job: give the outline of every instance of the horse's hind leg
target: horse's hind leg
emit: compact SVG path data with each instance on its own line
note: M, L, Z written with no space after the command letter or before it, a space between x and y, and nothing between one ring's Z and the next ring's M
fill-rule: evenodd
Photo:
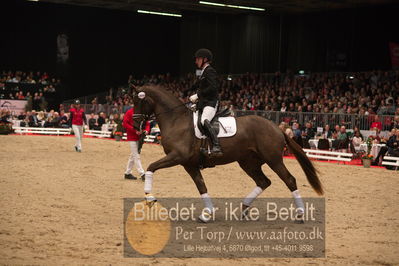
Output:
M298 215L302 215L304 212L304 204L302 199L297 188L296 180L288 170L284 164L282 157L278 162L268 163L270 167L283 181L292 193L293 198L294 196L295 203L297 207Z
M240 161L239 162L240 167L254 180L257 186L249 193L243 201L243 211L245 211L252 203L265 189L271 185L271 182L263 172L261 168L262 164L263 164L259 159L252 157L251 157L244 160Z

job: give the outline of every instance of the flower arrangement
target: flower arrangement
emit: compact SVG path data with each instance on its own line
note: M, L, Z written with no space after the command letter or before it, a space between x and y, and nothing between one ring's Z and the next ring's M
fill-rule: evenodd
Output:
M363 160L373 160L373 155L369 154L365 154L360 158Z
M118 131L117 131L113 134L116 136L121 136L124 134L122 132Z
M14 131L12 127L12 124L10 123L6 123L0 122L0 134L5 134L3 135L12 134Z

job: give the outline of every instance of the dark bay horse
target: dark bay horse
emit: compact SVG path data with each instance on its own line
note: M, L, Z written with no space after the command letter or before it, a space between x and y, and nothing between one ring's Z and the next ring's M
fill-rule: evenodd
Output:
M227 164L237 161L242 169L255 181L256 186L243 201L243 210L248 209L254 199L264 190L271 185L271 181L263 172L261 167L265 163L282 179L292 193L299 212L303 213L304 207L297 187L296 180L283 163L283 149L286 144L296 157L306 175L308 182L319 195L323 194L323 189L315 168L304 152L301 147L280 130L274 123L259 116L250 115L236 118L237 132L233 137L220 138L220 142L224 156L211 159L215 165ZM145 86L136 88L136 94L134 98L135 114L134 118L135 128L139 129L139 124L154 114L162 134L162 145L166 156L150 164L147 169L144 189L147 201L152 201L156 198L151 194L152 190L153 173L159 169L175 166L181 164L193 180L205 204L205 210L199 218L206 223L210 218L210 212L213 208L211 199L207 193L207 188L200 171L200 149L201 141L194 136L193 113L177 98L170 92L159 86Z

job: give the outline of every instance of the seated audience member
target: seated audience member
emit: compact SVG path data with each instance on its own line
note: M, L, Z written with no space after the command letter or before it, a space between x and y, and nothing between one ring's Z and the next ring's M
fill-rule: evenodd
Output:
M10 112L5 110L6 109L2 109L0 113L0 122L5 123L10 123L11 117Z
M106 117L105 113L101 112L97 120L97 123L96 130L102 130L102 125L106 123Z
M47 118L45 120L43 127L47 128L52 127L52 122L51 124L52 117L51 116L47 116Z
M363 139L363 135L361 134L360 129L356 126L355 125L353 132L354 137L356 134L356 132L359 132L360 137Z
M356 131L354 134L354 136L352 140L352 143L355 148L359 148L362 143L363 143L363 139L360 133L360 131Z
M333 133L333 138L335 138L335 140L338 136L338 135L340 132L341 127L337 124L338 125L335 125L334 129L332 133Z
M285 132L285 128L286 126L285 122L281 122L279 125L280 130L283 132Z
M315 134L314 129L313 131L312 124L309 122L308 121L305 125L305 129L302 131L302 135L307 141L313 138L314 138Z
M290 128L288 124L286 125L285 134L287 134L288 137L293 138L294 138L294 134L291 128L291 126Z
M380 132L383 128L382 124L379 120L379 116L377 115L375 115L374 118L374 122L371 124L370 129L370 130L374 130L374 128L376 128L380 130Z
M292 129L294 136L293 138L296 143L300 146L303 147L302 132L300 129L300 125L296 122L294 122L292 126Z
M40 122L44 120L45 120L45 115L43 111L40 111L37 115L37 117Z
M330 127L327 123L327 125L325 125L322 135L323 138L327 139L332 138L332 130L331 132Z
M68 120L69 120L67 115L66 115L64 111L60 111L59 125L63 128L69 128L70 126L70 124Z
M94 113L91 113L90 117L88 121L89 128L90 130L94 130L97 125L97 121L96 121Z
M25 127L29 125L29 119L31 115L31 112L29 111L27 111L25 115L25 118L20 122L20 126L23 127Z
M51 119L51 125L56 128L61 127L60 123L60 119L61 119L58 112L54 112L54 113Z
M369 138L370 136L373 140L373 144L377 144L381 143L380 130L377 128L372 129L375 131L374 135L370 135Z
M345 141L348 137L346 130L346 127L345 126L341 126L340 131L338 134L337 139L343 141Z
M341 126L340 131L337 136L337 149L346 149L348 148L349 140L348 135L346 131L346 127L345 126Z
M393 128L398 129L399 129L399 115L396 115L391 123L391 124L390 128L393 129Z
M31 127L38 127L40 126L39 122L39 118L38 120L36 112L35 110L32 110L31 115L29 117L29 124L27 124Z
M378 154L373 163L373 165L380 165L386 153L391 154L396 150L399 150L399 130L395 129L394 128L391 132L391 135L388 140L386 144L386 146L381 147L381 148Z
M314 138L315 134L314 129L313 131L312 124L309 122L308 121L305 125L305 129L302 131L303 147L306 148L310 148L309 144L309 140Z
M49 110L51 111L49 112L45 115L46 117L51 119L54 114L55 111L52 109L53 110Z
M292 130L294 135L294 139L295 137L300 138L301 136L301 131L299 127L299 124L296 122L294 122L292 126Z
M20 116L19 114L17 118L19 119L17 120L23 120L27 117L26 116L25 112L20 112Z

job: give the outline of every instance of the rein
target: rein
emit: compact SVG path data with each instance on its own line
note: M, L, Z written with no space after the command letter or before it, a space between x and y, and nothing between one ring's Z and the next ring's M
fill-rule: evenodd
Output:
M133 116L133 118L143 118L143 120L149 120L154 116L158 116L162 114L173 112L176 109L180 107L186 107L187 109L186 103L182 103L166 111L158 113L155 113L151 115L145 114L135 113Z

